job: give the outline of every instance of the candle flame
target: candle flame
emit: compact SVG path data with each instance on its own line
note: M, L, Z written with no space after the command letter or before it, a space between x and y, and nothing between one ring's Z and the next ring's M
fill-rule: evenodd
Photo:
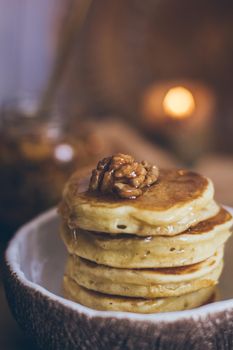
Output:
M195 103L194 98L191 92L187 89L183 87L179 86L170 89L166 94L163 101L163 108L165 113L171 117L177 119L182 119L191 116L195 109Z

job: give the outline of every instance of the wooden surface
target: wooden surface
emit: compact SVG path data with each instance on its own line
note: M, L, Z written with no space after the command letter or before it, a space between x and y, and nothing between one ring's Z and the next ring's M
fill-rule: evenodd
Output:
M196 166L196 170L201 173L211 178L214 184L215 188L215 196L218 201L223 204L233 207L233 157L226 156L215 154L209 154L199 160Z

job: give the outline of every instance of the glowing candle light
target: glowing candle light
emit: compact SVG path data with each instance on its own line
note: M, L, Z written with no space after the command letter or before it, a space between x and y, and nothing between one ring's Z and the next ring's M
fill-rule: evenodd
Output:
M163 103L163 108L165 113L169 116L176 119L181 119L189 117L192 115L195 109L195 103L194 98L191 92L187 89L181 86L177 86L170 89L169 89L164 98Z
M141 112L143 120L143 124L146 129L157 138L172 147L172 151L184 161L191 162L208 148L212 137L212 131L211 123L214 122L214 115L215 97L211 89L201 82L188 80L177 80L172 81L159 81L147 87L142 95L141 106Z

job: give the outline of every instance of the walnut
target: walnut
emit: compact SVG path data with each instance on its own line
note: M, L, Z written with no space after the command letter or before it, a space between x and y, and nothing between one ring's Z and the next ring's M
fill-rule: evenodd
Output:
M136 162L132 156L119 153L103 159L97 164L97 168L92 171L89 187L89 191L98 191L104 193L116 193L121 198L128 198L133 199L143 194L143 191L157 181L159 174L158 168L154 165L152 165L145 161L140 162Z

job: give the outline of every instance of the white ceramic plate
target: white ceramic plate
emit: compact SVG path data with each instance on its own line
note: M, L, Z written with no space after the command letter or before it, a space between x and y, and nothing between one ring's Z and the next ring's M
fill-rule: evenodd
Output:
M35 339L39 347L43 349L104 349L108 350L113 349L169 349L184 350L193 349L203 350L214 349L233 349L233 239L228 240L225 256L225 267L220 283L220 289L221 301L186 311L146 315L120 312L105 312L93 310L63 298L61 290L61 285L65 262L67 254L64 246L59 237L59 219L54 209L35 219L20 229L11 241L6 252L6 260L4 278L7 297L13 314L18 322L25 331ZM233 209L228 209L233 215Z

